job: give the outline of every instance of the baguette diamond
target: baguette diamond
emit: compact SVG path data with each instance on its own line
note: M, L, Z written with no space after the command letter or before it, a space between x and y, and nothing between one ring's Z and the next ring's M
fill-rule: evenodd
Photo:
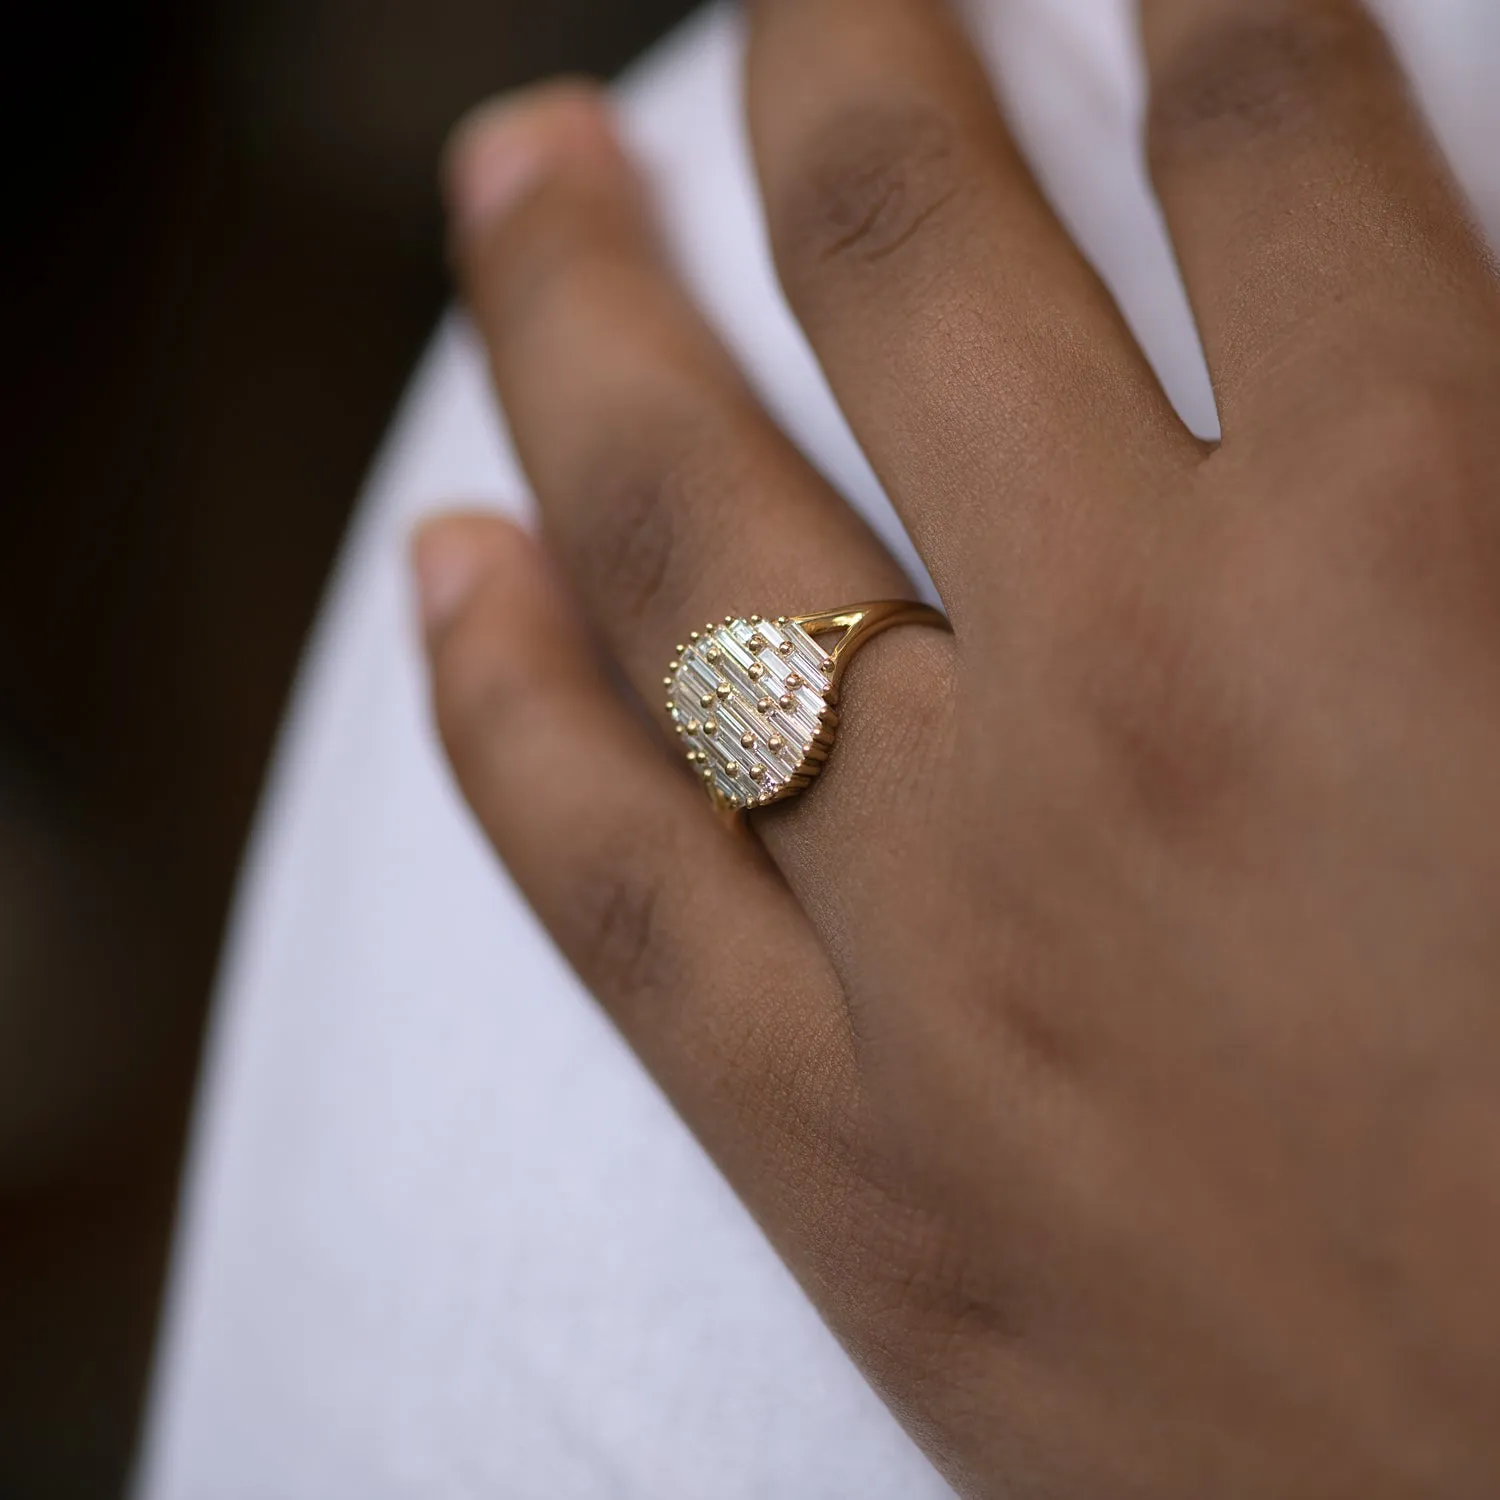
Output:
M732 809L764 805L806 785L821 767L836 724L823 648L795 621L732 618L695 639L671 663L670 717L700 766L714 798ZM701 721L694 710L713 706L715 718Z

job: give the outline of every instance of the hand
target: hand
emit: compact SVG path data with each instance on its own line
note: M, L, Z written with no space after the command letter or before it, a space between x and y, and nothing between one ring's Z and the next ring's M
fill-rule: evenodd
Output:
M661 669L689 625L728 610L796 613L910 592L892 559L771 423L674 281L601 100L581 85L546 88L467 127L449 159L456 262L542 515L545 550L497 519L455 517L418 540L437 713L463 790L540 917L727 1174L861 1368L954 1484L969 1496L1493 1497L1500 1480L1500 289L1378 31L1349 0L1147 0L1142 18L1153 93L1149 156L1212 369L1225 437L1207 447L1181 426L1103 289L1028 177L960 29L934 0L759 0L751 9L748 108L779 274L836 394L931 572L955 630L895 629L859 654L846 682L842 736L822 779L736 837L719 824L660 721ZM597 641L646 706L616 694Z

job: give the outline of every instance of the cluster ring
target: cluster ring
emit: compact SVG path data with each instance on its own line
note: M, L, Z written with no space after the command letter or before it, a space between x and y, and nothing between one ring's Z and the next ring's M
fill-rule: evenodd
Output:
M731 815L783 800L803 791L819 774L835 742L839 720L837 705L842 677L856 651L881 631L903 624L923 624L949 629L945 616L929 606L906 601L879 601L811 615L728 617L691 632L668 663L666 710L691 766L720 810Z

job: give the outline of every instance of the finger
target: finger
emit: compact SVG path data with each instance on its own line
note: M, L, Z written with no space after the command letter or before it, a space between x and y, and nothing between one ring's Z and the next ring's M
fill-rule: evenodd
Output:
M532 191L506 211L460 219L454 242L461 287L485 340L501 402L538 498L547 535L594 621L643 694L654 703L663 665L686 630L735 607L750 613L776 601L759 591L778 589L799 605L909 587L889 557L845 503L819 479L767 417L672 275L656 237L642 184L618 144L602 99L581 85L548 86L461 131L449 180L461 214L464 194L481 197L499 159L527 154L537 165Z
M1349 398L1367 373L1389 376L1395 359L1407 370L1423 348L1441 351L1471 321L1477 300L1492 301L1492 279L1457 190L1380 29L1356 0L1142 0L1142 22L1153 93L1148 128L1151 166L1204 341L1227 435L1255 412L1263 425L1317 412L1330 392Z
M797 1138L810 1187L832 1166L805 1144L837 1140L850 1103L851 1057L837 983L806 919L753 839L730 836L702 811L695 788L671 765L603 679L570 601L534 542L498 517L459 516L428 523L416 542L436 717L461 789L502 859L559 947L749 1202L773 1229L793 1217L783 1156Z
M671 274L654 235L641 184L620 150L598 97L577 87L553 87L462 133L449 185L459 219L454 242L463 289L486 341L494 376L520 454L536 490L547 536L591 618L649 706L661 702L663 668L690 629L727 614L791 615L910 592L891 557L768 419ZM822 887L869 794L843 800L835 777L764 832L798 892ZM869 709L851 700L850 715L904 720L929 711L938 676L927 665L935 646L904 630L864 651L845 697L862 696L876 652L890 670ZM483 190L518 160L532 162L529 188L499 213ZM856 741L841 743L836 759L845 760Z
M1007 602L1033 576L1034 545L1046 545L1056 531L1030 519L1081 497L1113 495L1149 474L1155 492L1163 456L1198 451L1176 419L1110 297L1044 200L1006 130L984 74L947 4L934 0L758 0L752 7L748 100L753 141L782 283L843 408L958 619L971 595Z

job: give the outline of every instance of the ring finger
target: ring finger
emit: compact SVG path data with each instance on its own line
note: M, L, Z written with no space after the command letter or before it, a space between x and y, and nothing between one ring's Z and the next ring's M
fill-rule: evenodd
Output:
M775 427L676 282L655 237L643 187L625 159L599 97L583 86L562 84L485 114L459 134L448 171L459 279L483 337L519 455L537 494L544 530L592 621L647 704L659 702L663 665L690 625L731 612L791 615L910 592L910 585L884 548ZM869 785L885 762L873 733L893 715L929 723L937 716L953 643L931 631L900 631L862 651L844 691L872 701L853 716L831 769L809 796L762 822L762 833L798 894L828 893L828 856L836 829L842 860L864 817L881 830L871 847L891 848L889 810ZM861 795L848 796L850 761L858 763Z

